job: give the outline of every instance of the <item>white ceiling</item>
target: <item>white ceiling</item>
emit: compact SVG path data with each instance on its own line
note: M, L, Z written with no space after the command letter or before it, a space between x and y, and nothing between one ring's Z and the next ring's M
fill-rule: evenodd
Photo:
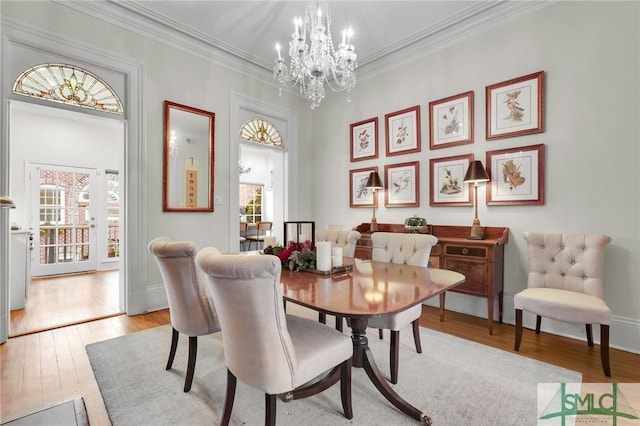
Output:
M204 54L205 49L213 49L232 59L230 66L238 68L239 63L271 72L275 57L275 43L280 42L286 52L293 26L293 17L304 15L306 1L226 1L184 0L162 1L119 0L106 2L61 1L60 3L87 12L118 25L172 42L197 49L200 44L200 54ZM329 1L332 17L332 33L335 46L340 41L342 30L350 25L354 30L353 43L356 49L360 72L393 66L458 39L537 10L558 0L546 1L507 0L493 1L484 0L468 1L345 1Z

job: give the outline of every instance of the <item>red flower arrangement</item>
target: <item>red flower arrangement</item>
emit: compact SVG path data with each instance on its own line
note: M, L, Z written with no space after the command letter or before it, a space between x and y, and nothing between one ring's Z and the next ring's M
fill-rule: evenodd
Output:
M262 251L266 254L271 254L277 256L282 262L283 266L287 266L290 270L295 271L302 269L314 269L316 264L316 257L315 248L311 240L307 240L303 242L299 242L289 241L286 247L279 246L271 247L272 246L267 247Z

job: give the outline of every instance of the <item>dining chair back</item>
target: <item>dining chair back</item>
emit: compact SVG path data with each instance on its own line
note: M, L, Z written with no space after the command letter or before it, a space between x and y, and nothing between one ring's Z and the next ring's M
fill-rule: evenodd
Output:
M425 234L376 232L371 235L372 247L372 260L377 261L411 265L415 266L428 267L431 249L438 241L434 235ZM368 326L379 329L379 337L383 338L383 329L391 329L390 366L390 381L395 384L398 380L399 360L399 336L400 330L410 324L412 325L415 346L418 353L422 353L419 326L419 319L422 313L422 304L419 304L399 313L370 319Z
M287 395L326 372L332 370L331 378L340 373L342 403L345 417L352 419L351 396L351 362L353 347L350 337L331 328L309 319L285 313L283 297L280 284L281 262L276 256L221 255L217 250L205 248L198 253L196 262L206 275L208 288L215 303L224 335L223 344L227 368L227 385L225 406L221 425L228 425L231 415L237 379L265 393L266 413L266 424L275 424L276 395ZM310 396L327 388L320 385L303 390L299 395Z
M514 295L516 323L515 336L515 351L519 351L523 333L523 311L527 311L536 315L536 334L540 333L542 317L572 323L585 324L588 346L593 346L592 324L600 324L600 348L602 368L606 376L611 376L609 358L609 328L611 321L611 310L603 299L605 250L611 240L610 236L576 234L524 232L524 236L528 249L528 267L527 288Z
M255 230L255 234L251 234L246 236L246 240L249 241L249 245L248 249L251 250L252 243L255 242L258 249L260 249L260 244L264 242L265 237L270 230L271 232L272 226L272 221L260 221L256 223Z
M240 220L239 225L239 237L240 251L244 251L246 239L246 236L248 228L248 223Z
M330 241L332 247L339 247L343 249L343 256L353 258L355 254L356 245L361 236L360 232L354 230L334 229L317 229L315 235L316 242L321 241Z
M184 392L188 392L192 384L196 361L197 347L197 337L221 331L216 312L205 291L204 276L195 266L196 247L194 243L189 241L172 241L166 237L158 237L149 243L148 250L153 255L160 270L164 283L167 296L172 327L172 340L166 370L171 369L174 359L180 333L189 336L189 356L184 388Z

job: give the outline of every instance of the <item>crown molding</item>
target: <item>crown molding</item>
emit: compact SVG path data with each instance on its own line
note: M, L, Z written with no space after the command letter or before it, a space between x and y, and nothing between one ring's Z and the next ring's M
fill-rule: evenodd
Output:
M277 87L272 74L271 64L244 52L227 43L216 39L147 8L143 3L130 0L85 1L81 0L51 0L56 3L118 27L124 30L133 32L194 55L200 58L273 87ZM426 56L451 44L459 42L564 0L519 1L513 0L501 0L499 1L479 1L471 5L461 13L424 30L358 61L358 80L363 81ZM293 94L299 94L298 91L284 89Z
M276 87L270 66L255 58L245 54L227 44L206 36L174 21L159 17L147 9L130 1L116 1L53 0L55 3L128 31L144 36L156 41L173 47L230 70L261 81Z

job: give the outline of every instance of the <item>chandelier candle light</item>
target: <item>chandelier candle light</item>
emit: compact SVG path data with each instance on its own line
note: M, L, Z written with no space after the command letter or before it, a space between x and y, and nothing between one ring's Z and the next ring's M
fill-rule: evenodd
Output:
M479 183L489 181L490 179L480 160L476 160L471 162L464 178L464 182L474 183L474 205L475 209L474 214L475 214L471 229L470 234L467 238L470 239L479 240L483 239L482 230L478 216L478 207L477 194Z
M311 109L315 109L325 96L325 83L334 91L346 91L348 103L350 99L350 92L355 87L356 81L355 70L357 66L355 48L351 41L353 33L351 28L344 30L342 34L342 42L338 45L338 49L334 50L331 32L331 16L327 1L310 1L306 7L304 20L298 17L294 18L294 31L289 46L290 66L285 65L280 49L280 45L276 44L277 57L275 61L274 72L274 79L278 82L280 96L283 87L290 88L299 84L300 93L304 94L311 102ZM307 45L307 33L311 41Z

